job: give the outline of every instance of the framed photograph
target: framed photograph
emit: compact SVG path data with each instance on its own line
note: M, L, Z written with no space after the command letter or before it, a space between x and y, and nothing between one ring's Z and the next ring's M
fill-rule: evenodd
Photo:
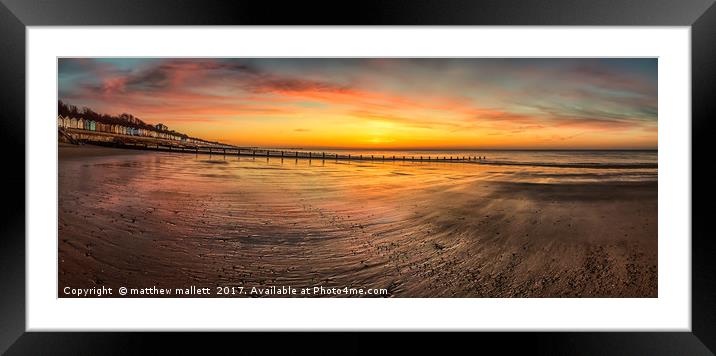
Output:
M8 147L24 147L24 155L11 153L4 210L0 350L13 354L101 354L136 348L149 338L129 331L289 331L360 332L333 334L340 353L368 352L373 347L366 331L480 331L469 338L496 345L519 344L532 352L552 354L713 354L716 344L712 243L706 234L704 205L710 190L694 164L706 151L704 134L712 132L716 12L711 1L671 2L553 2L546 4L510 2L487 6L457 1L396 5L365 3L351 11L318 16L318 5L290 6L277 15L271 5L244 2L214 7L198 2L108 3L105 8L84 1L4 1L0 11L3 41L3 135ZM284 335L286 351L326 336ZM462 345L443 334L426 348L444 352ZM153 334L163 346L171 343L185 334ZM267 344L257 343L241 350L260 353Z

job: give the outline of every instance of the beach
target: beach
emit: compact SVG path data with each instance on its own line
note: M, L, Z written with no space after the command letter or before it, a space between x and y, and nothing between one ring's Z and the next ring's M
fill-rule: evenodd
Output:
M311 160L170 153L59 144L59 196L58 205L59 297L64 287L214 288L227 286L268 287L384 288L386 297L658 297L657 266L657 192L656 169L650 165L570 166L560 161L547 166L528 161L522 165L506 160L510 153L488 153L489 164L418 162Z

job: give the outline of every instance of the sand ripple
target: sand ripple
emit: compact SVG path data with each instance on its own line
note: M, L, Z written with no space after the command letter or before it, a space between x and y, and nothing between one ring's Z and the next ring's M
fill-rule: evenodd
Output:
M533 297L578 296L656 297L657 293L656 267L657 219L656 184L652 179L621 181L587 179L555 184L555 173L476 165L310 161L151 153L61 160L59 176L59 224L60 286L124 285L169 287L242 285L246 286L343 287L386 288L393 297ZM589 172L570 172L578 177Z

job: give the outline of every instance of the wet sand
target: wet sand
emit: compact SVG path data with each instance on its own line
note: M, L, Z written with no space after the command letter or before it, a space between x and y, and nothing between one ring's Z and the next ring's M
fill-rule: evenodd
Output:
M59 143L58 150L58 158L62 160L112 156L132 155L136 155L149 152L148 151L121 149L86 144L78 145L66 143Z
M59 297L63 287L173 287L259 286L386 288L391 297L657 297L657 181L564 181L543 178L563 171L528 168L430 163L308 161L162 153L90 147L67 147L59 146Z

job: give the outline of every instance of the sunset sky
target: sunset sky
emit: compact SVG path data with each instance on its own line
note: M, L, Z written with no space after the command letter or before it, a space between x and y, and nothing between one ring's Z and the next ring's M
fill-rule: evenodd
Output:
M59 59L59 99L69 104L89 107L98 112L111 114L130 113L151 124L162 123L177 131L197 137L246 146L339 148L426 148L445 149L468 148L657 148L657 59L492 59L480 58L446 59L365 58L357 59L331 58L146 59L122 58L84 58L80 59Z

